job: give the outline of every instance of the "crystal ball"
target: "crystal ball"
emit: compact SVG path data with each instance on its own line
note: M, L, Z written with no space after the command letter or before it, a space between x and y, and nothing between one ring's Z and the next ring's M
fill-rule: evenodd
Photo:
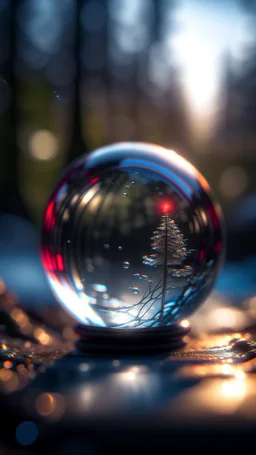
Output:
M88 326L124 329L131 328L166 327L188 317L204 300L212 289L223 262L223 224L220 206L213 198L208 183L195 167L173 151L159 146L143 143L119 143L103 147L84 155L69 166L61 177L51 195L45 210L42 227L41 257L48 281L55 297L77 321Z

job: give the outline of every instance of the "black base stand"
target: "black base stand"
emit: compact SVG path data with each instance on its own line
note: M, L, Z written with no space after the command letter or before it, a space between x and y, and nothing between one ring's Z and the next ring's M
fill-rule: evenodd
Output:
M80 352L98 354L144 354L161 353L182 348L185 344L183 337L188 334L191 326L185 327L179 324L174 324L171 326L163 328L124 329L120 329L102 328L87 326L80 324L75 327L75 332L79 337L76 341L75 345Z

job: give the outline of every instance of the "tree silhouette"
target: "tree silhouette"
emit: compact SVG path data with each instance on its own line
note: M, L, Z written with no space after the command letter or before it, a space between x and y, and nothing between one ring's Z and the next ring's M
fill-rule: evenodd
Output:
M151 255L147 255L143 257L143 263L150 266L159 267L163 267L162 292L162 300L161 307L163 312L165 302L165 297L167 286L174 287L184 285L188 277L191 276L192 271L192 267L184 265L184 261L190 251L187 250L186 243L183 235L174 221L170 217L169 215L163 215L161 218L161 223L154 232L151 245L155 253Z
M82 49L82 41L81 18L81 13L86 1L82 0L76 0L75 8L74 27L75 32L74 35L74 52L73 52L75 63L74 88L73 97L72 127L70 137L70 142L68 151L67 156L67 161L68 163L79 157L88 150L89 146L85 142L83 134L82 122L81 113L81 95L82 73L81 53Z
M10 99L4 111L0 113L0 141L2 149L0 172L0 213L11 213L22 217L31 221L31 215L23 199L20 187L20 174L19 170L20 154L17 137L19 119L18 118L17 98L18 94L18 82L15 68L17 61L17 18L18 2L12 0L7 5L5 13L7 17L6 25L0 25L1 33L5 34L4 42L8 42L6 49L8 48L7 57L0 69L0 85L1 83L0 92L1 101L10 94Z
M221 108L218 114L213 140L214 145L216 150L220 152L225 153L229 156L233 155L241 156L244 165L247 165L244 159L245 155L252 156L255 154L255 147L256 137L255 133L256 115L256 86L255 82L256 72L256 2L253 0L239 0L238 4L240 4L243 12L247 13L248 19L248 28L250 29L251 39L244 45L242 58L238 60L232 55L232 52L225 52L223 60L223 67L222 88L220 94Z

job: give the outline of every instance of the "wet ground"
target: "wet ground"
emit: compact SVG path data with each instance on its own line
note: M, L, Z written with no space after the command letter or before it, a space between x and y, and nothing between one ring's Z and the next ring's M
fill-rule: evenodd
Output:
M91 355L77 352L74 347L73 321L59 308L51 303L46 305L25 306L6 286L4 282L0 282L1 340L0 398L2 419L1 430L1 453L35 453L44 452L65 454L72 453L141 453L150 449L186 450L204 448L233 450L240 444L250 447L254 442L254 431L256 420L256 291L251 266L246 274L239 264L232 263L226 267L217 287L208 300L191 319L192 332L184 337L185 345L182 349L159 355Z

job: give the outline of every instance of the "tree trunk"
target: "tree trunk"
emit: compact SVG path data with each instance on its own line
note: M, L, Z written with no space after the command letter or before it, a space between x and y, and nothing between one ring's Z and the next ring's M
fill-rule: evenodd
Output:
M161 318L164 310L165 300L166 289L167 283L167 261L168 245L168 241L167 222L167 218L165 218L165 237L164 256L164 262L163 281L162 295L161 310L161 316L160 316Z
M18 95L17 90L17 79L15 74L16 52L16 40L17 42L16 30L17 26L16 21L16 14L18 3L16 0L12 0L9 4L8 27L8 33L6 37L10 44L8 58L2 69L1 74L9 86L11 93L11 100L9 105L2 115L1 124L1 144L2 148L1 161L2 172L1 170L0 193L0 213L11 213L29 219L31 218L28 210L24 203L20 190L19 183L19 158L20 151L17 142L17 122L18 124L17 99Z
M88 152L88 147L84 140L82 124L81 99L82 70L81 54L82 46L81 14L82 8L86 2L83 0L76 0L75 26L74 49L75 68L74 87L73 107L72 124L70 142L67 157L68 164L75 159L82 155L83 153Z

